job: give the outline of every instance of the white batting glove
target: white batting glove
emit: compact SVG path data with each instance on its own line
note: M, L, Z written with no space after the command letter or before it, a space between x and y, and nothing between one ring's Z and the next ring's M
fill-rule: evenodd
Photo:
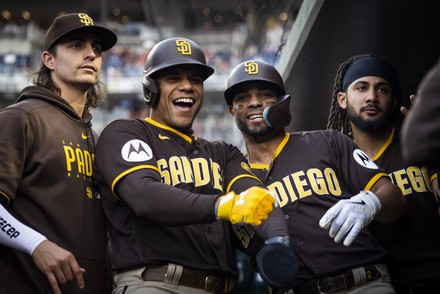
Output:
M362 229L372 221L377 213L381 210L382 206L377 196L372 191L361 191L360 193L348 199L341 200L328 210L320 220L319 224L321 228L328 229L330 226L329 235L337 243L344 239L343 245L349 247L353 241Z

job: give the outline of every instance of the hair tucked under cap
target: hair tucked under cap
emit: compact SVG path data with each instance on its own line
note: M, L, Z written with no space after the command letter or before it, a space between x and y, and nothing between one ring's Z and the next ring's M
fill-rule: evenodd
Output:
M354 61L347 69L343 78L342 85L342 91L345 92L350 84L359 78L367 76L376 76L381 77L388 81L391 85L394 92L400 92L400 85L397 74L394 68L391 63L384 59L373 55L367 55Z

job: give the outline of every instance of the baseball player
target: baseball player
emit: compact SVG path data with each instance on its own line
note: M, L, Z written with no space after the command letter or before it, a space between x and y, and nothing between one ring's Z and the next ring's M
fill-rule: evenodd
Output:
M118 37L109 29L96 25L93 19L84 13L71 13L56 18L46 33L41 66L34 77L33 84L23 89L17 102L0 111L0 242L0 294L77 293L100 294L109 293L111 285L106 258L107 235L105 221L94 177L93 162L96 135L91 128L91 115L89 111L101 103L106 95L104 85L98 80L102 66L102 53L115 45Z
M355 56L342 63L338 70L335 80L331 112L328 123L328 128L340 131L353 138L354 142L379 166L387 172L393 182L400 188L408 203L408 212L395 223L384 225L377 223L370 227L375 235L389 251L388 265L393 283L398 293L440 293L440 235L433 232L440 232L440 218L436 201L431 183L437 176L424 167L408 165L403 158L399 138L399 117L401 101L400 83L396 72L390 61L375 55L368 54Z
M386 252L371 235L366 227L371 221L392 222L405 212L406 202L400 191L377 165L346 136L336 131L321 131L286 133L284 129L290 122L291 117L289 112L290 96L286 95L283 81L277 70L271 65L261 61L249 60L237 65L230 74L224 96L236 124L241 131L246 144L248 160L253 171L267 186L273 192L285 215L289 229L290 239L294 244L299 261L299 272L297 280L291 289L274 289L274 292L292 291L296 294L325 293L394 293L386 267L383 263Z
M104 128L97 145L96 164L104 208L110 227L110 236L113 252L115 293L228 293L233 290L237 272L232 239L236 238L230 224L247 224L259 226L260 235L267 243L264 249L272 249L275 243L284 248L288 248L281 240L288 240L287 228L282 212L278 209L278 218L271 223L261 225L273 208L274 198L267 189L259 187L263 185L251 172L245 158L237 148L224 142L211 142L194 136L191 126L203 103L203 83L215 70L206 64L205 55L197 44L191 40L183 38L170 38L157 43L148 54L142 79L145 101L150 110L148 119L116 120ZM287 254L292 252L286 249Z

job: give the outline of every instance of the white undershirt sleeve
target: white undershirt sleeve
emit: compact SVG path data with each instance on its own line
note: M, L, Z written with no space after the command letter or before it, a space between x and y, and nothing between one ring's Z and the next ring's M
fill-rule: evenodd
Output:
M37 246L47 238L31 228L25 225L19 221L13 216L0 204L0 244L25 252L31 255Z

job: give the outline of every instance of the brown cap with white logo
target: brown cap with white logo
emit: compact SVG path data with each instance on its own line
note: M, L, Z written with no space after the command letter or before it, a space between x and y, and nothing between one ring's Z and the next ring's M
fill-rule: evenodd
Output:
M67 35L72 33L81 32L89 32L95 34L101 41L102 51L107 51L115 45L117 41L117 37L115 33L109 29L104 27L95 25L95 21L85 13L70 13L72 14L67 14L57 17L46 33L44 50L47 50L55 44L58 40Z

